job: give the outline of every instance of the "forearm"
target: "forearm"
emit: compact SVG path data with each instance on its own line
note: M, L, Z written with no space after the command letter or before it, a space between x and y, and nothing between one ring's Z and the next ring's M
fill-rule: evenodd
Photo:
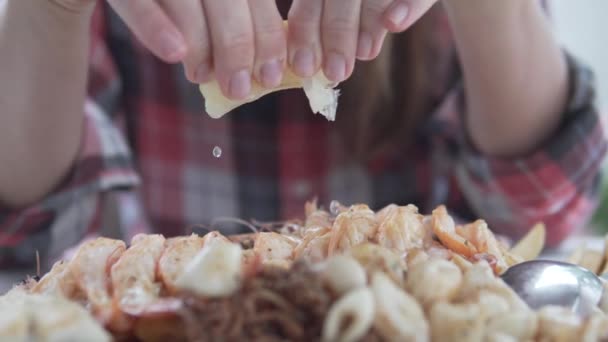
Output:
M82 116L86 85L87 53L89 20L92 8L83 8L83 13L67 11L47 0L0 0L0 82L0 166L0 202L11 205L23 205L38 199L50 191L68 171L78 150L82 126Z
M473 142L480 151L491 155L503 157L519 156L528 153L544 141L556 130L567 98L568 84L567 66L562 52L553 37L546 18L538 1L524 0L493 1L481 0L445 0L444 4L448 13L455 37L458 52L463 69L467 103L466 126Z

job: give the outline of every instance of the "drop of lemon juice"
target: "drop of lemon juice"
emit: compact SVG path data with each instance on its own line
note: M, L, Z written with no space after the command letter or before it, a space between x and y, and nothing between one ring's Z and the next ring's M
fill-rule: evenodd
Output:
M219 158L220 158L222 154L222 150L219 146L215 146L213 149L212 153L214 157Z
M336 200L332 200L330 203L330 208L329 206L330 212L330 214L334 215L334 216L339 214L342 206L341 203Z

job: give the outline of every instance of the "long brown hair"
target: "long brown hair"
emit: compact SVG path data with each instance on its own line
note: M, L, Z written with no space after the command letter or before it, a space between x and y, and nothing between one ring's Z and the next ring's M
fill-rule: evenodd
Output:
M428 90L433 80L431 76L432 60L429 35L434 28L434 24L441 9L436 5L422 18L403 34L388 35L378 59L367 62L358 62L352 77L340 86L342 93L340 97L337 121L345 146L351 157L359 160L372 158L375 153L392 144L406 145L411 143L415 129L425 118L428 113Z

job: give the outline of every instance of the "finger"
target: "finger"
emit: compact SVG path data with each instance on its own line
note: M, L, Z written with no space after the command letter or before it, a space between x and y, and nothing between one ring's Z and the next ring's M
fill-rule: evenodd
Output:
M288 52L290 65L295 74L301 77L311 77L320 69L322 62L322 46L320 32L321 23L323 8L323 0L294 0L290 9L288 16L289 25L288 30Z
M120 0L108 0L112 7L125 22L130 29L141 42L145 46L158 57L169 63L179 62L187 54L187 47L183 36L175 25L158 4L157 2L149 0L132 0L128 1Z
M413 24L428 11L430 7L435 4L438 0L397 0L392 3L384 14L384 23L386 28L391 32L403 32Z
M357 46L357 51L356 55L359 60L370 60L377 57L381 49L387 30L384 24L384 14L393 0L363 0L361 9L360 24L360 28Z
M250 0L249 3L255 34L255 50L254 73L257 81L267 88L272 88L278 86L281 82L287 51L287 42L285 28L280 13L277 8L275 0Z
M187 45L187 54L183 60L187 77L191 82L198 83L204 83L210 80L212 68L211 43L203 9L200 0L182 0L178 1L170 0L163 0L159 3L173 20L184 37Z
M329 80L336 82L340 82L349 77L353 70L359 32L359 25L361 4L361 0L330 0L325 1L321 28L322 32L323 52L323 69L326 76Z
M228 1L206 0L204 4L204 9L207 16L209 30L211 34L215 76L225 96L234 99L245 99L251 91L251 75L254 59L254 35L252 21L247 0L234 0Z

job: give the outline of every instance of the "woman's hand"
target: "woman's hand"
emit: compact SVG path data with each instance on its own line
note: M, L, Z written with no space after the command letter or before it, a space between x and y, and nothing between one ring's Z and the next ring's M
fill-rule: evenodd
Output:
M437 0L294 0L289 15L289 32L288 47L290 64L295 73L302 77L312 76L322 66L325 74L331 81L340 82L348 78L353 71L355 60L371 60L378 56L387 32L403 32L415 23Z
M160 58L167 62L183 62L189 80L196 83L205 83L215 76L224 94L232 99L244 99L250 92L252 75L264 86L269 88L279 85L285 65L287 51L285 31L281 17L274 0L257 0L253 1L241 0L222 1L212 0L207 1L195 0L107 0L145 46Z
M353 70L355 58L366 60L375 58L379 52L386 33L403 31L418 19L437 0L294 0L289 15L289 32L285 32L281 17L274 0L234 0L229 2L210 0L108 0L113 7L143 44L160 58L170 63L183 62L189 80L196 83L205 83L215 76L225 96L235 99L243 99L250 94L252 77L266 88L272 88L280 85L285 67L289 64L298 76L310 77L321 69L330 80L340 82L349 77ZM80 0L62 0L67 3Z

